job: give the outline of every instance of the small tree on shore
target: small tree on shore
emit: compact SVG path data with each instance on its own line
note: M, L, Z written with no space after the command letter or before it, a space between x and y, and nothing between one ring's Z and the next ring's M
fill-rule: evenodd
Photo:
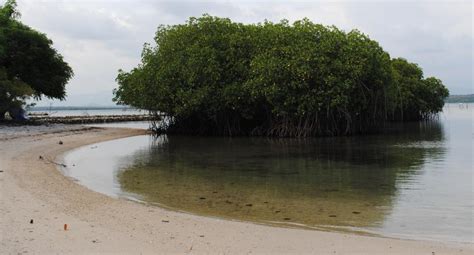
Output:
M7 0L3 6L0 6L0 118L1 120L9 109L22 107L25 103L25 100L32 97L38 99L44 96L48 98L64 99L66 95L65 90L65 86L72 77L73 72L70 66L64 61L62 56L52 47L53 42L44 34L37 31L23 24L18 20L20 13L16 10L17 5L15 0Z

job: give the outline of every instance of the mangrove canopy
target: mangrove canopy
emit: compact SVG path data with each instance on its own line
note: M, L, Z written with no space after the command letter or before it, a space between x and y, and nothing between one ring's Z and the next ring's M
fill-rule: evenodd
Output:
M305 19L290 24L286 19L278 23L267 22L255 24L234 23L229 19L204 15L199 18L191 18L184 24L159 27L156 33L154 46L145 43L141 63L129 72L119 71L117 79L119 86L114 92L116 102L162 114L167 117L158 131L170 133L220 135L252 135L297 137L323 135L344 135L370 132L376 130L387 121L406 121L426 119L441 111L448 92L440 80L432 77L424 78L421 68L401 58L391 59L378 43L357 30L346 32L332 26L324 26Z

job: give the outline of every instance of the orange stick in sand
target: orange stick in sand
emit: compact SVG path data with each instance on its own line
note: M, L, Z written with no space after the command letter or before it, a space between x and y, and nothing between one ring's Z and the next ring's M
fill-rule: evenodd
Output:
M64 224L64 229L66 232L68 225L67 224Z

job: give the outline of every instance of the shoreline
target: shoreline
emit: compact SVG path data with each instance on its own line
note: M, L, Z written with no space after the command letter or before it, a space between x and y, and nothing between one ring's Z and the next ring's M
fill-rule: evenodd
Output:
M386 237L377 237L345 233L270 226L256 223L208 217L174 211L168 209L124 199L117 199L92 191L63 175L53 162L67 151L93 143L144 134L146 130L84 127L82 128L70 128L60 127L56 130L38 131L37 135L28 133L2 139L0 130L0 175L2 205L0 209L2 230L2 238L0 244L0 254L24 253L121 253L134 254L169 253L218 254L267 253L370 254L468 254L474 252L474 244L468 243L405 240ZM68 224L68 231L63 230L64 224Z

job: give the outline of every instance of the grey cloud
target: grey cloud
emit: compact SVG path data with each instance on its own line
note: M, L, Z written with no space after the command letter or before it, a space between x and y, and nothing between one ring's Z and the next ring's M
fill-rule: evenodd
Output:
M200 16L205 13L213 14L214 13L224 13L231 16L237 14L241 11L232 4L233 3L227 2L199 1L164 1L160 2L157 2L156 5L157 10L162 14L167 15L176 21L176 22L181 23L186 19L193 16L196 17Z
M111 40L124 37L131 31L122 25L116 20L114 20L112 15L105 12L91 4L85 4L66 2L45 1L35 2L27 1L24 5L26 10L23 13L23 19L27 21L35 17L35 24L31 24L34 26L47 27L50 31L63 34L65 36L79 40L87 39L90 40Z
M118 68L129 69L139 63L141 50L144 42L152 42L157 26L161 24L176 24L185 22L190 16L200 16L204 13L217 16L228 17L235 21L247 23L261 22L266 19L276 21L286 18L292 21L306 17L317 23L328 25L335 25L345 30L358 29L377 41L394 57L404 57L419 64L425 70L425 75L440 77L453 94L473 92L472 59L473 36L472 29L472 5L470 1L458 2L404 1L336 2L312 1L167 1L137 0L133 1L79 0L72 1L48 0L19 0L19 7L23 15L22 20L27 24L47 34L55 42L55 46L65 57L76 71L76 75L68 86L70 94L83 93L100 89L111 91L116 85L114 80Z
M441 2L390 2L392 3L376 4L372 3L350 4L346 8L348 17L356 26L376 40L394 57L403 57L420 65L424 70L426 76L435 76L441 78L453 94L473 92L472 61L472 50L473 42L471 21L472 17L472 2L456 2L448 4Z

